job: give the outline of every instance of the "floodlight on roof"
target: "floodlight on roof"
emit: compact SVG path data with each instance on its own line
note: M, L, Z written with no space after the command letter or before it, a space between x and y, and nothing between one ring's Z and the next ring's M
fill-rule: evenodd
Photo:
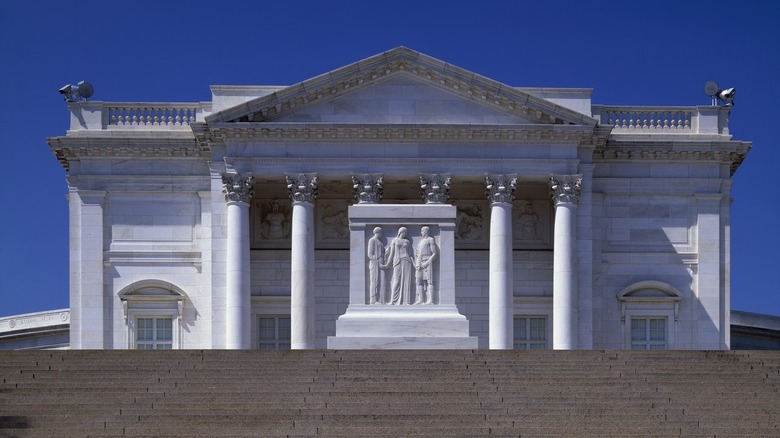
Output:
M59 89L59 93L63 95L66 102L75 102L81 100L85 101L94 94L94 87L89 82L81 81L77 85L67 84Z

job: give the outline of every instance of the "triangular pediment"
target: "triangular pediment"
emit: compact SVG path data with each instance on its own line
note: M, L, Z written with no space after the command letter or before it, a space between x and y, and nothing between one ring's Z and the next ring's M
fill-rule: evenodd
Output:
M348 93L343 93L326 101L306 107L282 116L273 121L305 123L316 122L339 123L363 123L378 124L401 123L430 124L529 124L538 123L527 117L521 117L438 88L404 72L399 72L383 81Z
M244 103L207 116L206 123L320 122L341 123L496 124L538 125L543 124L596 126L597 120L536 96L403 47L399 47Z

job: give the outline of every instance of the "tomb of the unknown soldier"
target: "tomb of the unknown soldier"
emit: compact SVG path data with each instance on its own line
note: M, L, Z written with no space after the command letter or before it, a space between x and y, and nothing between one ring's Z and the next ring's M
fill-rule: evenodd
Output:
M209 102L106 102L68 95L69 130L46 141L67 175L69 213L70 306L66 309L0 318L0 347L21 350L0 354L0 436L709 436L780 436L780 356L775 352L726 350L775 346L780 319L731 310L730 218L732 179L752 146L728 129L732 102L725 98L700 106L636 106L623 102L593 102L590 88L534 88L502 83L405 47L399 47L288 86L212 84Z

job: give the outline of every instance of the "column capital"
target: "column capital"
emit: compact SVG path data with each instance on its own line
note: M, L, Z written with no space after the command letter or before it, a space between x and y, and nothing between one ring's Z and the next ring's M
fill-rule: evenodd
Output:
M511 203L514 198L514 192L516 188L517 179L516 174L488 174L485 176L486 186L486 195L491 203Z
M368 204L379 203L383 195L383 174L379 173L380 174L351 174L355 199L360 204Z
M551 175L549 180L550 188L550 193L554 205L556 206L562 203L578 203L581 195L582 178L582 174L578 174L574 175Z
M450 181L451 181L450 174L420 174L421 195L423 201L427 204L444 204L449 203Z
M286 178L287 186L290 191L290 198L292 202L303 202L314 203L318 194L318 178L316 173L286 174Z
M238 174L222 174L223 192L226 202L238 202L249 203L254 193L253 182L253 176L247 176L243 177Z

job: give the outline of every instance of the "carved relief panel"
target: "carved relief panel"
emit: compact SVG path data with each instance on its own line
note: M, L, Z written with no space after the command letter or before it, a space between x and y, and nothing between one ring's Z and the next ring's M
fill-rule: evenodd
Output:
M257 199L253 199L251 211L251 239L253 248L290 248L290 241L292 212L289 199Z
M454 235L457 249L482 249L487 248L489 235L489 209L488 202L483 200L460 200L453 202L457 210L456 222Z
M517 249L552 249L552 219L551 202L547 200L529 199L518 199L513 202L513 246Z
M342 249L348 249L350 235L348 213L348 206L352 204L350 201L341 199L323 199L317 201L315 212L315 222L316 244L317 248Z
M438 303L437 288L438 269L440 248L436 237L440 234L437 226L418 225L402 226L374 224L366 226L365 230L367 243L365 252L367 259L366 269L368 290L368 299L366 304L407 305L429 305Z

